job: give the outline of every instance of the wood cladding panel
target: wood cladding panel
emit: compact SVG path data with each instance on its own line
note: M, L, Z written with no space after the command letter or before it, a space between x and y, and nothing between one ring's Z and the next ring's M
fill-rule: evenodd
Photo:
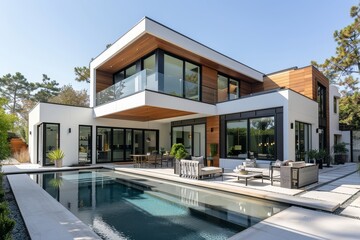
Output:
M96 70L96 92L97 92L101 91L105 89L113 84L113 75L110 73L99 70Z
M126 120L139 121L150 121L169 118L189 115L195 113L185 111L181 111L172 109L168 109L150 106L143 106L136 108L127 110L112 114L104 116L104 118L110 118Z
M240 81L240 96L244 96L248 95L252 93L252 85L249 83L244 81Z
M218 116L214 116L210 117L207 117L206 122L206 143L207 147L206 148L207 156L210 156L210 145L211 143L215 143L218 144L218 154L213 159L214 166L219 166L219 155L220 151L219 147L220 147L219 141L220 137L220 117Z
M202 101L208 103L216 103L217 99L217 71L208 67L204 66L202 66Z

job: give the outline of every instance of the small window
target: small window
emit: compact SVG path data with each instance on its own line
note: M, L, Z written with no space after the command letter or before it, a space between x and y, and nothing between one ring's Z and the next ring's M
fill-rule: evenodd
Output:
M337 113L337 99L335 96L333 100L334 113Z

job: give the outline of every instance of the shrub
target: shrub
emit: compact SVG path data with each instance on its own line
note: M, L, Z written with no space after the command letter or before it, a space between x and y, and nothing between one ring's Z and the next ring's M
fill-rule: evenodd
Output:
M11 232L13 228L15 225L15 221L10 218L9 217L9 211L7 203L4 199L4 194L2 182L3 176L1 172L0 175L0 239L3 240L3 239L6 240L11 239Z
M188 154L183 144L179 143L175 144L174 143L171 149L170 155L175 156L176 159L181 159L185 158Z
M17 161L21 163L25 163L30 162L30 156L28 150L26 148L22 148L19 152L15 152L13 155L13 156Z

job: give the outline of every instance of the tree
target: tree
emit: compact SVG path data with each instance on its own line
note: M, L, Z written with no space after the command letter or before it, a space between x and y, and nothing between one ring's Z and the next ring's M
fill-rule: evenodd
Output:
M90 83L90 71L88 67L84 66L82 67L75 67L74 70L76 76L75 80L79 82L85 82Z
M10 150L8 140L7 141L8 135L8 131L11 130L16 119L15 115L6 113L4 108L7 104L7 100L4 98L0 98L0 160L4 159L10 155Z
M36 86L38 90L33 96L33 100L39 102L46 102L51 98L55 96L60 92L61 88L57 87L59 86L59 83L55 81L57 80L52 80L45 74L43 74L43 77L42 82L38 83L36 83Z
M25 99L29 99L31 91L36 90L36 85L28 82L26 78L20 73L16 71L15 75L8 74L3 76L0 80L0 97L6 98L9 101L3 106L7 109L13 114L17 113L21 108L20 102Z
M353 6L350 11L350 15L354 20L351 24L340 30L335 31L333 36L337 45L335 55L325 60L321 65L314 61L311 63L318 68L331 82L343 87L342 95L343 95L339 102L340 116L340 123L352 125L359 128L360 126L359 115L355 115L360 113L360 97L358 84L359 82L358 77L360 73L360 2L358 6Z
M82 90L78 91L73 89L74 88L70 85L65 85L61 90L59 94L53 98L49 99L49 102L70 105L78 106L82 106L86 107L89 106L89 97L86 90Z

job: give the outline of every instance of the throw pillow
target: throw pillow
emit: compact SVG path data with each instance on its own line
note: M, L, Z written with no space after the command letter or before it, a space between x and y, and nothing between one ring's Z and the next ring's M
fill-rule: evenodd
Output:
M256 159L246 159L244 163L242 164L246 167L256 167L257 166L256 163Z
M283 166L283 162L279 160L276 160L274 164L274 166Z

